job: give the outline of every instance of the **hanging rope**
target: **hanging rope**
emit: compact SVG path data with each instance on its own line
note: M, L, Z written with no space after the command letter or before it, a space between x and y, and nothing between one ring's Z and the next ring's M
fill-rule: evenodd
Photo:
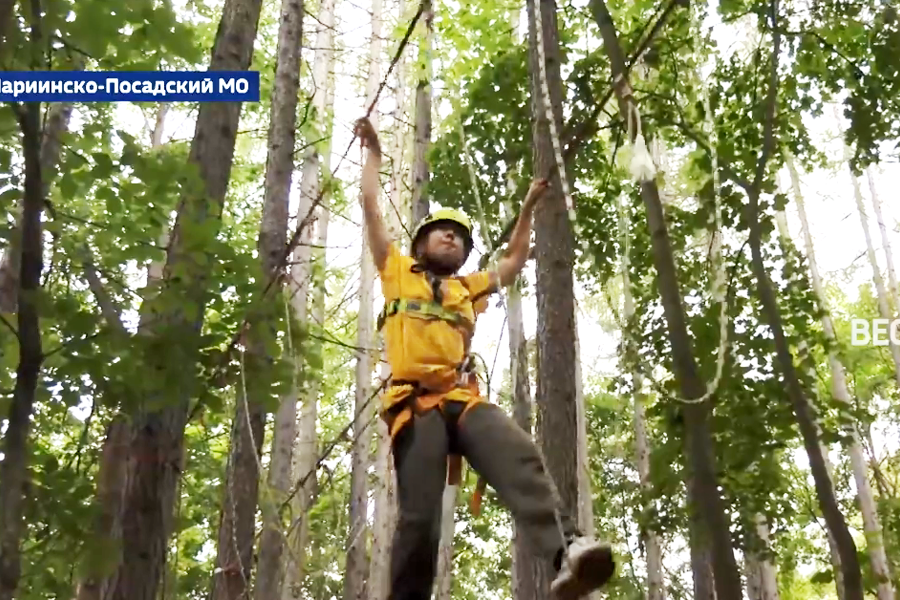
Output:
M633 368L639 372L661 396L686 404L698 404L706 401L715 393L721 382L727 355L728 339L728 310L725 261L722 256L722 239L721 200L717 150L717 137L715 123L710 105L710 93L706 78L699 77L702 81L705 123L709 135L712 163L712 181L714 204L712 220L712 229L711 260L714 271L711 294L714 302L719 304L719 345L717 350L716 369L713 380L707 384L707 390L700 398L688 399L668 393L664 388L645 368L641 361L633 357ZM625 210L623 197L617 203L619 218L619 238L622 249L621 264L623 283L630 290L630 243L628 221ZM607 291L607 301L621 330L626 342L637 348L637 339L631 336L631 326L620 317ZM640 122L638 116L638 130L640 133Z
M576 223L576 215L574 209L574 204L570 192L566 174L564 161L558 135L556 119L553 110L546 69L546 53L544 44L541 9L539 0L532 0L535 17L536 44L539 60L538 70L542 95L542 101L549 128L551 141L569 218L574 231Z

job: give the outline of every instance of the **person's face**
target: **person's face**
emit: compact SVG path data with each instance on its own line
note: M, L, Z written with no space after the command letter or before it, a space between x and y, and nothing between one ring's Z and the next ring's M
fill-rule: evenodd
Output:
M465 259L465 231L461 226L451 223L439 223L430 230L424 240L424 253L429 261L454 272L461 267Z

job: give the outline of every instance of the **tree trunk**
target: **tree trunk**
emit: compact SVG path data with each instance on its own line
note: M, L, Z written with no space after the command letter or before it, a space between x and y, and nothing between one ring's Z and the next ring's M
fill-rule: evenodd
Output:
M368 600L387 600L390 590L390 557L395 519L395 495L396 485L391 456L391 438L385 422L379 418L376 423L377 448L375 462L375 475L378 483L374 496L374 517L371 554L367 592ZM395 91L396 110L395 117L395 126L391 150L391 175L390 194L386 210L386 222L391 239L397 240L401 229L400 218L401 192L403 188L403 160L406 135L403 134L407 101L404 85L397 85ZM403 82L406 74L405 61L401 56L396 67L398 81ZM381 379L386 382L390 375L390 367L383 357L381 363ZM404 14L405 2L399 2L400 16Z
M277 260L286 242L289 198L292 182L299 88L300 54L304 0L282 0L274 84L269 130L263 226L260 232L259 248L263 258L267 281L273 274L267 261ZM282 579L283 530L281 516L275 512L288 493L291 483L292 451L296 426L296 397L291 393L279 403L275 416L271 460L268 473L268 487L270 494L264 495L263 500L267 505L262 515L265 524L261 536L254 594L257 600L278 600ZM296 356L290 356L288 360L296 360ZM267 222L267 212L272 221ZM250 477L252 473L240 475ZM252 552L252 538L249 542Z
M370 425L374 412L370 397L372 387L374 326L373 304L375 273L375 267L365 235L363 235L357 333L355 403L351 460L349 523L344 584L344 600L363 600L369 566L367 562L368 475L372 430ZM372 0L372 9L370 50L366 96L366 106L370 106L376 99L380 77L382 14L382 0ZM372 114L372 125L378 128L377 105Z
M548 177L550 184L534 216L536 273L537 323L537 370L536 403L538 408L537 431L546 466L559 494L563 510L577 519L578 505L577 413L574 281L574 238L550 136L550 124L542 90L541 60L543 56L550 101L550 113L555 122L556 131L562 131L562 103L563 93L560 64L559 34L554 0L542 0L528 5L529 61L532 96L532 115L533 173L539 177ZM540 12L543 45L539 46L535 4ZM548 590L544 586L538 593L546 595Z
M97 474L97 495L96 502L101 511L93 525L91 536L98 541L97 557L92 552L85 558L89 571L79 583L77 591L77 600L100 600L105 597L112 584L111 578L122 557L122 512L124 504L124 496L128 483L128 448L130 441L130 428L124 414L120 412L110 421L101 449L101 459ZM160 102L151 136L151 149L161 146L168 104ZM162 277L165 261L160 259L148 265L145 296L154 289ZM118 311L104 311L104 317L110 326L125 332ZM105 293L99 278L96 283L90 282L89 272L86 268L90 286L103 310ZM168 232L164 231L160 239L159 247L164 247L168 240ZM139 331L145 326L141 323Z
M291 503L290 552L284 558L284 580L281 593L284 600L300 599L309 534L308 513L312 506L316 487L317 437L317 407L319 391L319 374L300 375L303 387L295 391L295 398L302 398L297 425L296 443L293 447L293 480L303 484ZM313 78L316 84L313 94L313 105L316 117L323 125L323 141L320 147L310 146L304 154L297 220L298 224L308 213L320 189L319 171L330 172L333 89L331 73L334 52L333 45L336 0L323 0L319 6L318 25L315 43L316 50L313 67ZM317 327L324 324L325 306L324 272L329 220L328 194L325 194L319 204L316 217L316 251L312 252L312 233L308 230L303 232L300 243L293 253L291 273L291 304L294 317L301 326ZM310 280L315 277L316 282L311 300L311 320L307 320ZM321 352L321 343L310 339L310 346L316 354ZM316 266L311 266L314 258Z
M53 173L57 168L59 161L63 134L67 133L73 107L73 103L52 103L48 110L41 140L40 157L42 168L42 181L45 197L48 192ZM14 314L17 309L18 292L21 263L20 229L18 225L10 236L9 244L0 261L0 314ZM21 221L21 205L13 210L17 214L16 223Z
M267 390L267 350L275 339L275 311L282 307L277 301L267 303L267 308L252 322L246 334L250 364L242 366L242 389L238 392L220 521L216 572L213 579L212 600L234 600L249 596L254 553L255 531L262 449L265 433ZM288 211L293 169L299 83L299 62L303 7L303 0L284 0L282 5L268 143L264 204L258 243L262 271L261 292L279 272L281 256L287 243ZM273 597L278 588L279 557L269 555L266 564L261 563L265 598ZM282 463L269 471L278 490L287 490L291 465ZM289 420L278 424L287 429L288 441L293 439L293 414ZM280 535L272 532L270 519L269 533L277 538L275 548L269 547L268 551L281 551ZM284 447L288 442L280 441L280 458L289 456ZM290 399L288 411L296 406ZM243 385L244 377L250 387Z
M374 463L377 483L374 495L374 520L372 534L372 543L367 590L367 600L388 600L390 581L389 575L391 542L393 529L394 477L391 458L391 439L385 423L380 419L376 419L375 426L377 443L376 456ZM389 374L389 370L385 366L382 370L382 378Z
M652 490L650 475L650 445L646 421L646 397L643 392L643 379L639 369L633 368L631 373L634 392L635 463L639 474L644 513L656 516L656 508L650 497ZM665 600L666 596L663 576L661 543L659 535L652 526L641 527L641 539L646 552L647 572L647 600ZM626 264L623 274L624 315L626 324L630 323L635 311L633 299L631 292L630 274ZM636 349L632 347L628 354L630 360L635 360ZM620 227L627 227L628 223L623 218L620 223ZM633 346L632 336L625 336Z
M200 333L208 294L205 288L210 266L205 253L198 253L196 248L205 248L217 235L232 165L241 107L241 102L200 104L189 160L197 169L203 188L185 195L172 234L163 287L158 296L145 305L147 310L156 311L147 345L159 344L165 347L165 352L151 349L147 351L148 381L133 416L133 438L130 451L133 467L126 498L123 521L123 537L128 540L112 594L112 600L155 600L165 562L167 542L172 526L172 511L183 454L184 434L190 399L196 396L198 382L193 369L199 354ZM212 53L210 70L240 71L249 68L260 14L261 0L226 0Z
M439 549L434 595L434 600L452 600L453 574L453 566L454 548L453 544L455 529L455 509L459 486L447 484L443 492L441 510L441 541Z
M723 599L740 598L742 593L741 579L734 556L730 532L730 523L717 485L715 456L709 421L709 407L707 403L688 403L683 406L685 429L685 450L690 473L687 478L697 487L692 497L693 509L702 521L697 524L704 530L697 540L709 544L717 595ZM672 350L674 372L682 397L689 399L701 398L706 392L706 386L699 373L688 331L676 269L658 188L655 181L641 183L641 195L646 209L654 263L657 273L657 281ZM630 90L625 73L625 60L612 19L603 0L590 0L590 7L601 33L614 78L622 76L621 83L615 87L620 114L625 119L631 118L626 98Z
M757 292L761 305L763 318L773 334L777 361L783 376L783 380L809 459L818 501L827 525L833 534L840 554L847 600L863 600L862 581L855 544L836 499L833 486L828 474L812 409L797 375L777 300L762 254L762 224L759 206L759 200L766 163L766 159L774 140L773 125L777 108L778 56L780 45L780 35L776 27L773 42L774 47L771 74L766 106L767 114L764 129L762 153L757 166L754 182L746 189L749 199L747 215L749 223L748 241L751 251L751 267L757 282Z
M19 117L25 166L25 175L21 229L21 249L17 309L17 323L19 354L15 385L7 419L7 427L3 441L3 460L0 464L0 600L11 600L15 597L21 575L21 542L25 529L24 510L27 491L29 454L28 443L31 419L43 357L37 297L41 286L40 279L43 263L42 227L41 222L46 190L42 177L40 103L29 103L13 107L21 113Z
M686 484L687 490L688 524L690 559L693 581L693 600L717 600L717 595L711 549L702 516L696 509L699 505L698 492L698 485L695 477L689 474Z
M745 562L747 585L747 595L750 600L779 600L776 570L769 557L771 551L769 541L769 530L764 516L758 513L755 517L755 523L757 542L761 547L745 552Z
M581 353L577 327L578 319L576 313L575 317L574 340L576 360L574 364L575 368L575 381L576 409L578 478L578 527L585 536L593 537L595 533L592 499L587 429L585 400L584 396L581 363Z
M148 267L148 277L146 286L144 292L144 297L147 298L149 294L155 293L163 279L165 264L165 258L152 261ZM151 148L155 149L161 146L165 127L166 119L170 106L168 103L160 103L158 106L153 130L151 132ZM167 248L169 241L169 229L167 225L160 235L157 242L158 248Z
M850 440L848 450L850 458L867 540L867 548L874 573L878 581L878 600L893 600L894 596L876 504L868 477L865 455L856 423L854 419L847 428ZM801 193L798 174L792 159L789 155L787 161L794 195L798 210L813 289L816 295L822 311L821 321L824 335L832 347L827 356L832 377L832 393L834 398L850 412L853 407L853 401L847 383L845 370L835 349L837 342L829 306L818 267L812 238L805 208L805 203Z
M879 316L883 319L893 320L895 316L891 310L889 296L877 259L871 234L863 198L859 182L855 174L850 169L850 176L853 187L854 197L866 243L866 253L872 272L873 281L875 286ZM900 385L900 345L895 344L888 335L888 343L894 366L895 381ZM852 150L844 143L843 148L843 157L849 171L849 161L852 156ZM840 123L837 105L834 106L835 117Z
M412 168L412 228L429 213L430 204L427 195L427 187L429 180L429 170L427 160L427 153L431 142L432 120L432 57L434 8L432 0L423 0L424 8L422 16L425 24L425 32L420 43L419 58L420 69L416 91L414 137L414 160Z
M876 218L878 224L884 252L887 269L889 287L888 294L892 307L892 314L896 315L900 314L900 286L898 282L895 268L890 240L883 215L881 201L876 189L874 177L872 171L872 167L868 167L866 172L869 189Z
M577 432L577 477L578 499L577 526L584 536L594 537L595 531L593 509L593 500L591 488L591 467L589 457L589 443L587 434L586 411L581 364L581 352L578 334L577 306L576 309L574 334L575 354L576 422ZM590 600L600 600L600 592L596 590L586 597Z
M510 358L511 388L513 396L513 418L520 427L531 435L532 432L532 413L529 374L528 350L524 333L521 289L524 280L520 279L510 286L507 301ZM512 557L512 571L511 576L513 600L542 600L545 596L541 591L549 588L551 573L547 565L535 555L531 546L513 524Z

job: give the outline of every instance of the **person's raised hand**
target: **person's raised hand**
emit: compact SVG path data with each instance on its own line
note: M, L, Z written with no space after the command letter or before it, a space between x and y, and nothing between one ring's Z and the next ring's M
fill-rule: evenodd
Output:
M378 136L371 122L368 117L362 117L356 121L354 132L356 136L360 138L361 143L363 147L367 147L370 151L380 156L381 152Z
M533 208L544 195L549 185L548 179L536 179L532 181L524 202L525 207Z

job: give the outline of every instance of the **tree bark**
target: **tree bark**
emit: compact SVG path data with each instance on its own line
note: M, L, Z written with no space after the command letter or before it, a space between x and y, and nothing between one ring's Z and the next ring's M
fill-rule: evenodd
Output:
M267 377L266 352L275 335L275 312L279 307L277 302L271 304L250 327L247 333L251 369L242 365L253 394L245 386L238 394L228 469L226 476L218 541L217 570L213 579L212 600L235 600L249 595L254 553L255 531L262 449L265 434ZM299 84L299 60L302 26L303 0L284 0L282 4L269 130L264 202L258 245L261 260L262 286L278 275L281 255L287 242L288 210L293 168ZM282 543L279 525L269 513L262 516L268 525L264 530L266 545L261 547L256 593L258 598L275 599L280 583L279 572ZM288 401L284 410L279 407L275 435L278 447L272 450L282 459L269 470L270 486L276 492L286 493L290 483L290 444L293 439L294 417L296 402Z
M312 507L317 481L316 471L317 455L317 405L320 388L320 374L303 376L305 388L301 391L303 400L298 421L298 432L294 453L293 480L305 482L292 503L293 523L288 560L282 594L283 600L291 600L301 597L300 584L303 580L303 571L309 531L308 513ZM333 59L333 30L336 1L324 0L320 5L319 26L316 38L316 56L313 69L314 79L318 82L313 99L316 114L322 117L325 133L321 151L311 148L304 159L298 222L306 215L320 188L319 169L326 173L331 172L331 134L333 127L333 100L334 86L331 70ZM295 250L291 278L293 311L297 320L311 328L324 328L325 312L325 261L330 212L328 194L324 194L317 209L315 252L311 251L309 242ZM312 279L311 318L307 319L308 291ZM321 353L321 342L314 339L309 343L314 352ZM309 238L308 231L303 237Z
M134 403L133 436L130 452L133 468L126 496L123 521L123 537L128 540L112 594L112 600L155 600L165 563L167 541L172 529L172 511L183 456L184 432L190 403L199 383L194 373L199 352L200 334L207 297L208 257L205 249L218 233L233 160L241 102L200 104L189 160L197 169L202 188L188 192L182 197L182 207L172 232L163 288L153 301L142 307L156 313L147 343L161 345L147 351L148 379L140 401ZM226 0L213 49L209 70L241 71L249 68L260 14L261 0Z
M431 142L432 124L432 57L434 8L432 0L423 0L425 5L422 16L425 27L425 32L420 43L419 58L420 70L416 89L414 139L414 161L412 167L412 228L423 219L429 212L430 203L426 193L429 180L429 170L427 160L427 153Z
M780 596L778 591L776 570L769 556L771 552L769 540L769 530L764 515L758 514L755 517L755 533L760 547L752 550L748 550L745 554L745 562L747 574L747 594L750 600L779 600Z
M867 258L872 270L872 277L875 287L879 316L883 319L893 320L896 315L892 313L890 305L890 297L879 267L870 230L863 197L858 179L849 166L852 152L849 146L844 142L843 149L843 157L849 171L854 193L854 197L862 229L865 237ZM894 343L888 335L888 344L893 362L895 382L900 386L900 345ZM837 104L834 108L836 120L840 123Z
M635 461L639 476L644 512L655 516L656 508L650 497L652 490L650 475L650 445L646 421L646 397L643 391L643 379L639 369L632 368L631 373L634 396L634 401ZM662 553L659 535L652 526L641 527L641 539L645 549L647 566L647 600L666 600L662 566ZM629 324L635 313L634 303L631 291L630 275L627 265L623 272L623 286L625 323ZM636 360L636 353L631 336L626 337L631 347L627 355L630 360ZM623 218L620 227L628 227L627 221Z
M510 286L507 300L511 380L513 399L513 418L524 431L532 434L532 414L527 343L524 332L521 290L524 281L520 279ZM512 571L511 576L513 600L542 600L546 597L540 591L549 588L551 573L547 565L535 555L531 546L513 524L512 555Z
M374 512L371 555L367 592L368 600L387 600L390 590L390 557L395 519L395 496L396 484L391 457L391 438L385 423L381 418L375 420L377 444L375 463L377 486L374 496ZM403 163L405 142L409 137L403 134L407 102L406 87L398 84L395 90L396 111L395 116L395 126L391 149L391 173L390 194L386 208L386 222L391 239L398 241L401 229L400 216L401 194L403 187ZM398 82L404 81L406 73L405 61L401 55L396 68ZM390 377L390 367L382 354L381 377L384 382ZM400 16L404 16L405 2L399 2Z
M890 239L883 215L881 201L876 189L872 166L866 170L868 184L875 214L879 229L882 242L882 247L884 251L887 270L889 287L888 296L891 301L893 315L900 314L900 286L898 282L891 246Z
M271 253L277 258L283 250L288 224L288 207L293 175L293 157L296 140L297 111L299 90L300 54L304 5L303 0L282 0L269 133L263 227L260 232L260 253L265 256ZM292 448L296 433L296 396L290 394L280 402L275 415L271 460L268 473L268 487L272 496L264 495L263 502L271 501L262 514L264 525L260 541L254 596L256 600L277 600L281 588L284 544L282 518L275 511L289 492L291 481ZM267 224L266 217L267 210L273 222ZM296 360L296 356L290 356L288 360ZM267 272L267 281L271 274Z
M40 157L42 168L42 182L45 198L49 191L49 187L59 163L62 142L62 138L67 132L74 104L62 102L51 104L47 112L41 140ZM0 260L0 313L13 314L17 311L18 292L21 264L21 227L17 226L12 233L6 250ZM22 205L13 209L17 216L17 224L21 219Z
M7 417L7 427L3 442L3 460L0 464L0 600L11 600L15 597L21 575L21 541L25 531L24 510L28 477L30 424L43 357L37 295L41 287L40 278L43 265L42 225L41 220L45 198L41 159L41 115L39 102L16 106L21 129L25 171L21 233L21 252L19 276L17 322L19 357L12 400Z
M867 467L858 427L854 419L848 426L849 442L848 449L867 541L867 547L873 571L878 582L877 588L878 600L893 600L894 596L884 544L881 526L878 519L877 507L868 477ZM822 279L819 272L813 242L797 173L792 157L787 156L787 164L790 175L794 197L798 210L813 289L822 310L821 321L824 335L831 347L828 354L828 360L832 378L832 396L850 412L854 406L847 383L845 370L835 348L837 343L834 327Z
M763 145L754 180L747 191L749 202L747 216L749 223L749 243L751 251L751 267L757 282L757 292L762 308L762 314L773 335L777 361L783 376L783 381L794 412L809 459L817 496L824 518L835 539L840 553L847 600L863 600L862 581L855 544L837 502L832 484L827 472L812 411L798 378L775 294L762 254L762 225L759 206L759 197L768 157L774 144L774 123L777 106L778 82L778 66L780 47L780 33L777 27L777 1L773 0L770 14L773 24L773 48L769 88L766 101L766 116L764 124Z
M531 75L532 107L533 173L539 177L549 177L549 185L534 217L536 273L537 325L537 378L536 393L538 438L548 471L557 489L563 510L577 519L578 505L577 413L574 282L574 239L550 136L550 124L542 90L541 60L543 56L550 99L550 113L555 122L556 131L562 131L563 86L560 72L561 58L555 2L551 0L528 2L529 70ZM540 12L543 45L539 47L535 4ZM546 595L549 581L544 579L539 594Z
M434 595L435 600L452 600L453 576L453 559L455 524L455 509L459 486L447 484L444 489L442 496L441 513L441 542L439 548Z
M729 520L717 485L715 456L709 422L709 407L707 403L687 403L683 408L685 427L685 449L690 470L689 485L696 486L695 493L689 496L692 510L699 515L702 534L697 536L697 543L709 543L717 595L723 599L740 598L742 593L741 580L733 552ZM641 195L646 209L654 263L657 273L657 281L673 356L673 368L681 395L688 399L701 398L706 392L706 386L700 376L688 331L675 264L657 184L653 181L641 183ZM614 79L620 77L622 83L615 87L620 114L626 120L631 119L627 97L632 93L627 80L625 59L612 18L603 0L590 0L589 4L602 36Z
M355 401L351 463L349 522L344 584L344 600L363 600L365 593L365 583L369 568L367 561L367 546L368 488L367 483L372 430L369 424L374 413L369 402L372 384L373 358L371 348L374 339L373 306L375 268L365 234L362 249L357 335ZM382 26L382 0L372 0L372 31L366 92L366 107L375 102L380 78L381 32ZM373 112L372 125L378 129L377 108Z
M703 520L703 516L695 509L700 505L697 496L699 487L695 477L689 475L686 483L687 493L688 525L691 571L692 571L694 600L717 600L717 595L711 547Z
M391 439L386 425L381 419L377 419L375 425L377 449L374 463L377 480L377 486L374 492L374 520L372 532L372 544L367 589L368 600L387 600L389 593L390 581L389 577L391 544L394 521L393 505L395 501L394 491L395 487L391 456ZM389 371L386 367L382 371L382 378L385 378Z
M578 329L577 306L576 309L574 334L575 354L576 424L577 430L577 477L578 499L577 525L582 534L589 537L595 537L593 506L593 498L591 488L591 467L589 457L589 442L587 433L586 412L581 363L581 353ZM601 600L600 591L596 590L586 597L590 600Z

